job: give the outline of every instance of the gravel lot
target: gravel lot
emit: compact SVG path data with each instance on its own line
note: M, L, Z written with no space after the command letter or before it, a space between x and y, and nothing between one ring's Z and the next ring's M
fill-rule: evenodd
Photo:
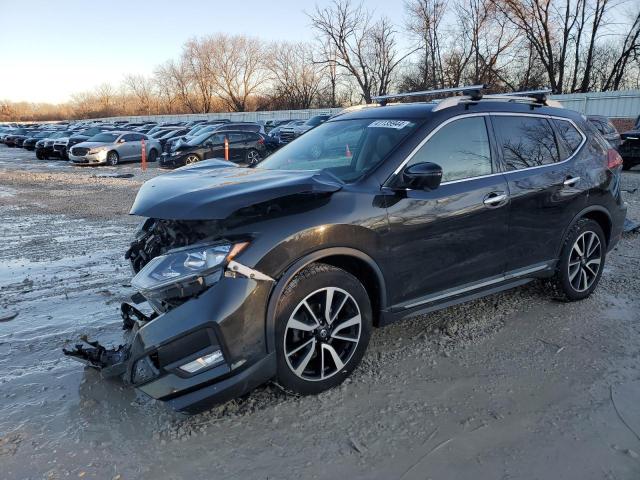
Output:
M144 175L138 165L82 169L60 161L37 161L33 153L0 146L0 324L0 478L44 478L155 479L159 478L290 479L309 478L392 479L640 479L640 234L627 234L610 255L600 287L589 300L571 304L559 302L542 282L376 330L362 366L342 387L315 397L294 398L268 385L245 397L196 416L182 416L63 357L59 348L83 333L117 342L121 335L118 304L130 294L130 270L122 257L137 219L126 214L142 181L159 173L153 165ZM623 174L630 217L640 221L640 169ZM117 173L133 174L131 178L104 178Z

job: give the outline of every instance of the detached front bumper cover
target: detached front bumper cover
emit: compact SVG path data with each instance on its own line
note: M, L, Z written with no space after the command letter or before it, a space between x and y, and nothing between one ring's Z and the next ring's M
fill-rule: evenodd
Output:
M129 304L122 304L121 310L125 342L111 348L84 337L72 348L63 350L65 355L101 372L103 378L120 377L125 384L133 386L153 398L168 402L176 410L194 413L243 394L272 378L275 373L275 357L265 351L264 326L253 321L250 328L243 326L246 319L254 317L263 308L274 280L263 273L231 260L219 273L217 282L182 300L180 304L161 314L154 313L148 316Z

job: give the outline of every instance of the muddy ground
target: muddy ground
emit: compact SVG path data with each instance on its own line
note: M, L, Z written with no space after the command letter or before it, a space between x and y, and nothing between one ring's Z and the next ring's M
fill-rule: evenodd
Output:
M122 256L137 220L126 214L142 181L158 173L154 167L142 175L138 165L109 168L78 168L59 161L38 162L31 152L0 147L0 479L46 478L153 479L163 478L286 479L312 478L393 479L640 479L640 234L627 234L609 257L601 285L592 297L580 303L561 303L542 282L376 330L362 366L342 387L315 397L293 398L268 385L247 396L197 416L184 417L114 382L104 382L97 373L61 356L60 347L84 333L117 342L121 334L118 306L130 293L130 271ZM640 170L623 173L630 218L640 219ZM132 178L104 178L115 173L132 173Z

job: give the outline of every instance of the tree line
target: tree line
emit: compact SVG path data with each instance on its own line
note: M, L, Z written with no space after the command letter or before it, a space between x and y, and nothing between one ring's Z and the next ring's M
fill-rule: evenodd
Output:
M469 84L489 84L494 91L513 91L550 87L557 93L600 91L638 88L640 84L640 10L637 4L624 0L404 0L405 20L399 25L369 9L365 2L357 3L351 0L336 0L306 12L314 41L270 43L250 36L218 34L187 40L180 56L157 66L151 75L126 75L119 85L104 83L91 90L74 94L69 102L60 105L0 102L0 120L91 118L119 115L139 115L320 108L371 102L374 96L397 90L408 91L453 87Z

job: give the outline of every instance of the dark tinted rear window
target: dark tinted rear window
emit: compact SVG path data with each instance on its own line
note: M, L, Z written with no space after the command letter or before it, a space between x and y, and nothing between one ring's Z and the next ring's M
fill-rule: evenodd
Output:
M565 143L568 150L568 155L562 155L567 157L573 154L580 146L582 144L583 138L579 131L569 122L564 120L556 120L555 121L560 137Z
M560 160L554 132L547 118L519 116L496 116L493 120L502 151L506 169L510 171L540 166L554 163Z

